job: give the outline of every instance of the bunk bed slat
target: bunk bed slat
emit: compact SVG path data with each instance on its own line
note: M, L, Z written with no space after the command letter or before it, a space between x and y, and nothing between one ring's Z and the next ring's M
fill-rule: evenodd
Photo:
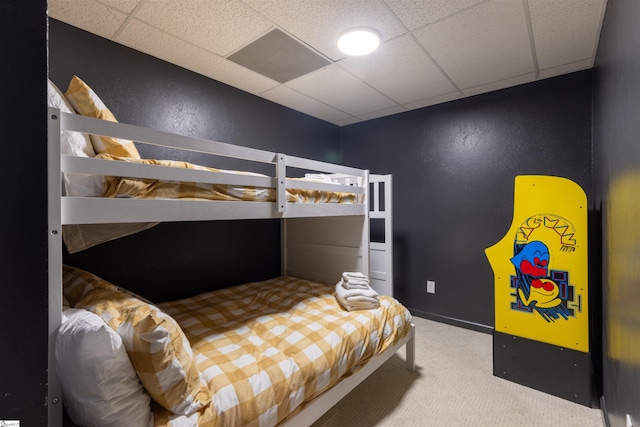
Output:
M122 123L116 123L83 116L64 113L60 113L61 123L64 129L105 136L112 136L118 138L132 140L137 142L186 150L207 153L265 163L274 163L276 154L271 152L215 141L179 135Z
M275 188L275 178L264 176L257 176L189 169L182 169L174 167L159 165L139 164L100 159L62 155L62 172L71 172L101 175L113 175L136 178L156 179L159 173L159 167L165 180L173 181L240 185Z
M301 169L322 170L332 173L358 176L362 175L362 169L355 168L329 163L319 161L292 156L287 156L287 166Z
M180 200L160 200L66 197L62 199L62 224L98 224L144 222L154 222L175 221L177 217L182 221L196 221L246 219L290 218L303 217L354 216L364 215L364 207L359 204L344 205L340 204L328 204L286 203L286 212L280 214L274 211L274 204L270 202L263 202Z

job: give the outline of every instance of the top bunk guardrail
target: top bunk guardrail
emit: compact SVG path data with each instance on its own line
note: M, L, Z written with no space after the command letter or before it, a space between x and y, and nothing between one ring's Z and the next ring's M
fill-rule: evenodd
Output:
M178 183L193 183L197 187L231 188L235 192L248 190L247 194L219 195L212 200L199 197L201 193L182 194L172 198L161 192L150 198L128 197L104 197L100 194L84 195L68 194L60 198L61 224L84 224L241 219L367 215L368 185L368 170L354 168L209 140L183 136L127 124L111 122L83 116L65 113L49 107L49 179L55 181L85 174L97 177L125 177L137 180L153 180ZM197 166L193 169L139 162L119 161L60 154L60 130L107 136L148 144L273 165L275 169L275 176L249 172L220 170ZM315 172L306 178L287 176L292 169ZM49 196L54 198L63 194L50 186ZM346 199L347 203L335 203Z

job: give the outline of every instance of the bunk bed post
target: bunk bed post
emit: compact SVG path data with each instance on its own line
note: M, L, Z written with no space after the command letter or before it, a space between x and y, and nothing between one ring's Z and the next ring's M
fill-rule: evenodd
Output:
M361 246L360 246L362 253L362 272L369 276L370 276L370 252L369 248L370 244L370 202L370 174L368 169L364 171L363 181L360 185L364 186L365 190L364 196L365 216L363 225Z
M57 375L55 363L55 343L56 335L62 319L62 255L61 202L60 127L61 116L59 109L49 108L48 113L48 200L48 294L49 305L48 322L49 343L48 366L48 388L47 395L48 417L48 427L61 427L63 420L63 411L61 386Z
M415 363L415 325L412 323L410 327L409 338L405 345L405 366L407 370L411 371L415 371L416 366Z
M278 153L276 157L276 177L277 181L276 192L276 201L278 212L281 214L285 213L286 209L287 200L286 189L286 155Z

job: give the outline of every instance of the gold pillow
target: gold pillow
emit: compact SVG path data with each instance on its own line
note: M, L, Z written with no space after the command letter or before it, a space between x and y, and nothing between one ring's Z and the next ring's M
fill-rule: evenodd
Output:
M89 292L76 304L76 308L83 308L98 315L121 337L128 355L144 387L154 401L173 413L179 415L190 415L209 404L212 398L209 390L202 380L191 350L191 346L184 333L175 320L158 308L131 295L108 288L103 290L98 288Z
M114 122L118 122L112 113L90 87L78 77L74 76L71 81L69 87L65 93L66 98L77 112L82 115L109 121ZM110 154L122 157L140 158L140 155L132 140L125 140L112 137L96 135L90 135L93 147L96 153L103 153Z
M114 285L106 281L91 273L81 269L67 265L63 265L63 297L68 301L68 306L73 308L80 299L92 290L97 289L108 289L117 290L118 288Z

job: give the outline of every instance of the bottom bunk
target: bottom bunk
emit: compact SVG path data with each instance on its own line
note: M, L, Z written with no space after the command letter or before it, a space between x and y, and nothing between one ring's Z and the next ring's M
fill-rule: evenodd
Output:
M407 369L413 369L413 328L408 310L390 296L378 296L369 309L347 311L336 297L337 285L330 286L286 276L209 292L180 300L156 304L80 269L64 266L63 294L66 307L56 341L56 365L62 386L65 406L72 419L80 425L207 426L239 426L310 425L389 358L403 345L407 345Z

